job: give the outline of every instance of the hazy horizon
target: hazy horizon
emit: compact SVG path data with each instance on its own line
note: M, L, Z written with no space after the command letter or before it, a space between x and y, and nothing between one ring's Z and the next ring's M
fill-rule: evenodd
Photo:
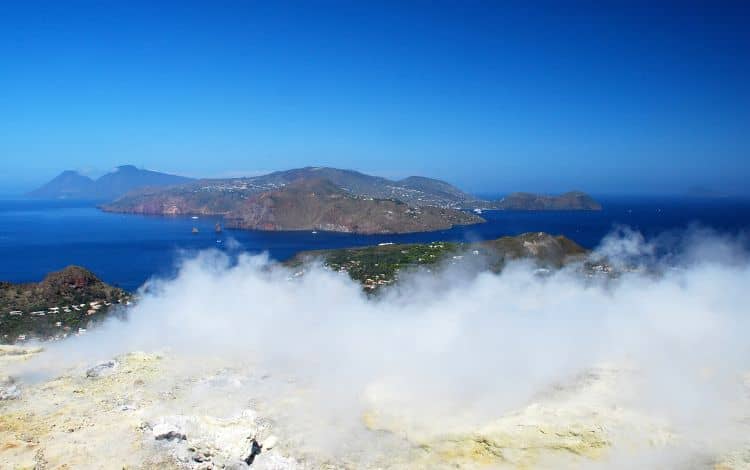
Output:
M302 469L657 468L750 469L750 295L750 2L442 0L249 0L29 0L5 2L0 17L0 414L0 468Z
M453 183L450 179L435 178L454 185L468 193L486 199L497 198L513 192L532 192L540 194L560 194L571 191L583 191L598 197L638 196L647 197L653 196L676 197L685 196L728 197L745 198L750 196L749 192L722 192L719 188L698 185L686 187L681 192L678 187L675 191L648 191L632 192L615 190L600 192L592 192L580 187L575 186L552 191L542 189L532 190L521 187L516 188L474 191ZM0 191L0 199L10 199L25 198L27 193L42 186L60 174L67 171L73 171L95 180L104 175L116 171L121 166L134 166L139 169L164 173L198 179L246 178L265 175L274 172L288 170L293 168L282 168L244 173L240 172L222 172L208 175L188 174L177 172L165 172L158 169L124 163L105 170L88 167L80 169L70 168L62 170L49 179L15 191L11 190ZM397 181L412 176L431 176L423 174L407 174L394 176L376 172L363 172L356 168L342 167L338 169L353 171L386 178ZM311 167L319 167L315 165L305 165ZM707 194L699 194L703 191Z
M750 6L733 3L700 5L677 2L652 5L541 4L473 2L354 4L330 2L293 3L128 3L73 2L16 2L6 5L0 23L0 45L5 73L0 74L1 193L18 194L35 188L68 168L96 174L125 163L165 172L197 177L239 176L306 166L347 168L396 179L416 174L441 179L472 193L523 191L557 193L576 188L592 193L680 194L697 185L730 194L749 194L750 157L750 31L746 26Z

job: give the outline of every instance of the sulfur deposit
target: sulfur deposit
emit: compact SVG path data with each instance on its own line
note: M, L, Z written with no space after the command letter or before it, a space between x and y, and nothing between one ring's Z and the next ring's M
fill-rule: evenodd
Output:
M327 433L324 422L301 424L289 415L305 404L309 392L304 384L291 377L276 376L251 363L239 368L209 360L200 368L175 356L134 352L111 359L73 367L57 377L13 377L16 395L0 401L0 468L251 468L283 469L328 468L562 468L607 462L624 449L635 453L678 448L682 438L665 422L620 404L627 400L628 386L637 376L637 370L608 366L589 371L542 391L529 404L504 415L486 417L482 423L468 418L462 426L460 417L436 417L435 423L451 423L449 428L432 427L389 400L388 383L373 383L362 393L363 411L359 420L360 428L347 436L332 434L338 442L320 445L313 433ZM47 353L41 349L3 348L1 367L6 370ZM747 453L740 448L706 462L717 468L747 468Z

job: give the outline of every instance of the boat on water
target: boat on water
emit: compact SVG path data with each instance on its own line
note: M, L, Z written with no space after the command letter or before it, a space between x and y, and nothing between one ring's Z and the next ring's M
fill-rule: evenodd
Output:
M192 216L191 218L195 220L196 220L200 217L196 216Z
M192 229L192 233L195 234L199 233L199 231L197 227L193 227Z
M216 223L215 226L215 232L217 233L221 233L223 229L220 223Z

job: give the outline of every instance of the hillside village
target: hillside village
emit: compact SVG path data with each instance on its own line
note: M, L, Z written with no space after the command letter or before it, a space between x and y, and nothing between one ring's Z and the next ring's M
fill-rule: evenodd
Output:
M105 284L89 271L81 267L71 266L60 271L50 274L42 281L38 283L16 284L4 282L0 283L0 343L9 344L34 340L56 340L72 335L85 333L89 325L101 320L121 306L129 305L132 301L132 295L121 289Z
M112 307L118 305L130 305L129 296L124 296L113 303L102 299L75 305L52 306L45 309L28 312L17 310L0 313L0 331L5 332L0 339L0 343L7 344L36 340L42 340L46 341L63 339L71 335L82 335L88 330L85 326L109 312ZM29 333L13 333L16 331L29 331Z

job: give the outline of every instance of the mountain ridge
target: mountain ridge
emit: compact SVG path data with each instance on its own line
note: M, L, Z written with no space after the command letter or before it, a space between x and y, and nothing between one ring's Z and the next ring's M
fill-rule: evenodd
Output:
M585 193L569 193L559 196L545 196L519 193L499 202L481 200L444 181L418 176L395 180L365 174L358 171L325 167L304 167L244 178L204 179L165 188L142 188L101 206L104 211L151 215L217 215L225 218L225 225L230 228L276 231L319 230L369 234L406 233L447 229L454 226L485 222L472 212L481 213L481 209L526 210L595 210L601 207Z
M85 176L74 170L65 170L52 180L27 194L28 197L46 199L98 200L102 201L113 200L122 196L131 191L150 187L157 188L188 183L195 180L191 178L148 170L138 168L132 165L119 165L115 170L95 179Z
M456 225L462 225L485 222L481 218L455 209L430 206L414 207L396 199L379 199L354 195L326 179L301 179L288 184L284 188L251 196L244 205L226 215L230 227L250 229L273 230L321 230L369 234L380 233L408 233L446 229Z
M51 181L27 195L42 198L86 199L110 202L128 197L138 198L153 197L160 198L179 197L191 192L202 191L208 193L236 193L243 196L276 189L301 179L326 179L351 194L379 199L399 200L413 206L433 206L458 209L538 210L599 210L602 206L587 194L580 191L571 191L555 196L522 192L511 193L501 200L486 200L466 192L443 180L416 175L394 180L379 176L369 175L355 170L313 166L277 171L262 175L247 177L195 179L147 170L138 169L132 165L121 165L114 171L94 180L71 170L64 171Z
M156 215L219 215L224 216L226 227L253 230L280 231L316 230L368 234L407 233L448 229L455 225L482 223L484 219L464 211L448 207L426 206L413 206L394 198L386 199L360 195L338 185L326 178L302 178L280 185L272 181L264 190L248 189L247 185L227 187L221 184L210 186L199 186L193 190L183 187L170 190L132 194L111 203L100 206L104 211Z

